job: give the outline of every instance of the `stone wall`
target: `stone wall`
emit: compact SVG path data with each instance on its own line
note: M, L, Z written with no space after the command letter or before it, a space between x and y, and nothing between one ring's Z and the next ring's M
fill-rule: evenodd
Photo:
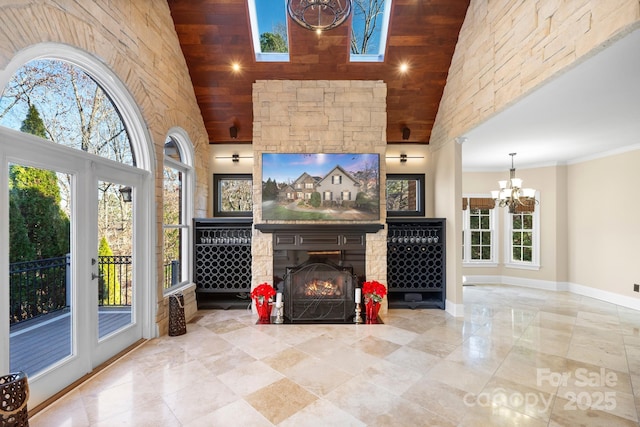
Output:
M76 47L98 58L108 66L126 86L140 110L153 141L155 152L155 206L162 206L163 166L163 146L169 129L176 126L185 130L194 145L197 180L195 200L195 216L206 216L208 163L208 138L175 30L168 5L165 1L147 0L96 0L92 1L82 0L23 0L15 2L4 2L0 10L0 69L4 69L14 56L20 50L42 42L57 42ZM161 335L167 331L167 301L162 294L162 214L162 210L157 208L154 219L157 244L155 254L157 269L157 310L156 321ZM194 290L190 289L185 295L187 316L192 316L196 309Z
M459 37L429 143L434 160L435 217L447 218L447 243L459 242L462 231L459 203L462 193L461 147L454 142L456 138L503 110L555 76L604 47L607 43L640 26L640 2L636 0L471 0ZM447 307L447 311L455 315L463 315L461 245L448 245L447 258Z
M253 86L254 123L253 127L254 177L262 177L261 153L376 153L380 155L380 188L384 188L386 140L386 84L381 81L275 81L257 81ZM254 230L252 250L252 287L264 282L273 283L272 235ZM375 280L386 284L386 229L374 234L367 234L366 274L367 280ZM253 219L255 224L264 223L260 204L256 202ZM254 200L261 201L261 183L254 179ZM384 223L386 216L385 204L381 197L380 216L379 222Z
M460 34L430 141L434 148L446 143L483 122L496 113L504 109L554 76L597 51L612 39L638 27L640 16L640 2L636 0L609 0L605 1L571 0L531 0L525 1L503 0L471 0Z

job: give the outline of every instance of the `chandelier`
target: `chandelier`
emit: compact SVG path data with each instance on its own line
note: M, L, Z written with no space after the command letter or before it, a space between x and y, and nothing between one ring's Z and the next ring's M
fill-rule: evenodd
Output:
M499 181L500 190L492 191L491 192L492 197L500 207L509 207L509 213L515 213L517 205L524 206L525 204L538 203L535 199L536 190L529 188L522 188L522 179L515 178L514 157L517 153L508 153L511 157L511 162L510 177L509 181L503 180Z
M291 18L302 27L319 32L332 29L344 23L351 13L351 0L287 0L287 6L288 12Z

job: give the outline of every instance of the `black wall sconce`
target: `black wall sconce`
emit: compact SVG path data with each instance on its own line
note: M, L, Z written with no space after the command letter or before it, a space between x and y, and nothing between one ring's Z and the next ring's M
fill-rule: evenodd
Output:
M235 139L237 138L238 132L238 128L234 125L235 126L231 126L229 129L230 138Z
M387 156L386 159L399 159L402 164L406 163L407 162L409 158L414 159L422 159L425 157L423 156L409 156L406 154L401 154L398 156Z
M132 188L127 186L125 187L121 187L119 190L122 196L124 202L128 203L132 201Z
M402 129L402 139L404 140L408 140L410 137L411 129L406 126L405 125Z

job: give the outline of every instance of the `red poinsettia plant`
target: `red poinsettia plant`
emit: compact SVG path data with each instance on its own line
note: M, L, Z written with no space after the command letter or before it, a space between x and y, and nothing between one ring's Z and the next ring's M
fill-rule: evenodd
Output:
M252 290L250 295L254 299L259 303L262 304L267 301L271 298L276 295L276 291L272 286L267 283L262 283Z
M381 301L387 293L387 289L383 284L378 282L374 280L375 281L368 281L364 282L362 288L362 292L366 298L370 299L377 303Z

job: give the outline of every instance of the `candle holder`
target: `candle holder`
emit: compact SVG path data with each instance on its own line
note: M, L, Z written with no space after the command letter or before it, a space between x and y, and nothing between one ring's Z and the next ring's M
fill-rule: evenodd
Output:
M354 320L355 324L362 324L363 322L363 320L361 316L361 303L356 303L355 306L355 318Z
M284 323L283 310L283 303L281 302L276 302L276 318L274 322L276 324L282 324Z

